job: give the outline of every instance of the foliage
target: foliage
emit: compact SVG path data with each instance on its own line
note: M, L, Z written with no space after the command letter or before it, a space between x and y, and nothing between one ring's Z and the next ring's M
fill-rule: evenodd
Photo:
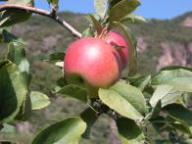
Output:
M103 2L95 0L95 4L97 11L97 15L90 15L91 25L86 31L86 35L93 36L99 36L107 30L111 30L118 29L130 43L128 66L128 70L124 74L123 79L120 78L116 83L108 88L99 88L98 93L98 98L91 98L85 87L73 84L68 84L63 78L62 70L59 66L55 75L58 75L53 79L58 79L56 83L51 84L52 88L45 92L55 96L60 95L78 100L88 105L88 108L81 110L78 117L70 117L58 122L54 123L43 129L35 136L32 142L34 144L40 144L63 143L76 144L80 142L82 138L89 138L89 134L93 126L98 120L104 114L111 118L115 121L117 128L117 135L122 144L127 144L131 143L135 144L151 142L161 143L169 141L172 143L190 143L192 134L191 123L191 111L188 106L192 90L192 69L190 68L179 66L162 68L157 74L142 76L137 73L137 41L130 29L135 27L129 23L136 22L146 21L145 19L131 14L141 3L137 0L121 0L119 1L115 0L103 1ZM19 121L27 119L32 110L38 110L46 107L51 104L51 98L44 94L42 89L33 91L35 85L30 86L32 81L31 76L33 74L30 63L26 55L26 45L22 40L10 33L11 26L29 19L31 15L27 10L20 10L15 9L11 10L5 10L0 13L0 22L1 42L8 45L7 52L0 62L0 129L3 134L10 131L15 132L14 127L8 124L13 124ZM64 52L53 52L44 59L52 64L58 66L58 62L63 62ZM17 4L25 6L34 6L33 1L27 0L23 1L11 0L7 4ZM159 134L159 137L151 138L146 130L149 127ZM48 1L53 7L53 9L57 7L59 1ZM186 42L191 38L184 37ZM47 79L51 79L49 74L47 73ZM164 139L161 135L162 133L166 135ZM155 22L149 24L154 26ZM40 39L37 34L37 40ZM128 24L128 28L125 24ZM176 39L179 37L173 37ZM152 30L154 36L155 34Z

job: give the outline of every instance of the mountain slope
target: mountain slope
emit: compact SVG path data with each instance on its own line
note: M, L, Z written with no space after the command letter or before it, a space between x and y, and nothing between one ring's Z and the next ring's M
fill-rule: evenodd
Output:
M138 39L138 55L139 73L152 73L164 66L169 65L187 65L191 67L192 63L192 27L190 27L190 22L188 22L187 26L184 24L186 20L192 18L192 11L183 15L170 20L157 20L153 19L148 23L130 25L130 28L135 32ZM28 46L27 50L27 54L33 67L31 67L33 76L32 81L31 89L36 90L42 90L50 96L50 88L54 88L53 85L59 77L63 75L60 70L56 68L52 65L47 63L45 60L49 54L55 51L65 51L69 43L74 40L74 37L66 30L50 19L38 16L35 16L25 23L22 23L14 26L13 33L25 40ZM30 134L45 125L45 120L47 124L51 123L79 113L85 108L81 103L70 99L63 99L59 97L52 97L52 104L47 109L32 113L32 117L29 122L19 125L18 128L20 127ZM92 139L98 143L110 143L107 138L111 137L111 133L108 129L108 118L104 117L99 120L94 127L95 129L92 133ZM78 14L74 14L67 12L59 14L80 31L83 31L89 24L84 15ZM31 136L26 140L28 143ZM5 48L4 44L0 49ZM26 124L29 127L25 127ZM99 132L103 130L103 133Z
M188 65L192 63L191 56L192 34L192 27L186 27L182 24L191 17L192 17L192 13L189 12L172 20L164 20L166 21L152 19L149 23L144 24L135 24L130 26L136 34L138 38L138 48L140 52L139 60L140 70L146 69L144 72L154 72L156 69L156 64L158 68L159 68L165 65L172 64L177 64ZM73 38L69 32L61 27L51 20L43 17L35 16L31 20L27 22L19 25L14 28L14 33L19 36L26 40L29 46L28 50L29 52L29 56L33 59L38 59L46 56L47 53L50 53L56 50L59 51L64 51L67 46L73 39ZM88 26L88 22L84 15L68 13L66 12L61 14L61 17L65 18L69 22L75 26L78 30L82 31ZM170 60L167 63L163 64L164 59L161 57L166 53Z

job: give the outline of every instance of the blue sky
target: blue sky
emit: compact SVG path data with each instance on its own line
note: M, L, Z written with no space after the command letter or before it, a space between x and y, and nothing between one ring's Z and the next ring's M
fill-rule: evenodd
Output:
M137 14L142 15L145 17L150 18L154 18L167 19L172 18L174 17L182 14L189 11L192 11L192 0L141 0L142 5L140 6L136 12Z
M175 17L184 13L188 11L192 11L192 0L140 0L142 4L136 11L135 13L142 16L148 18L169 19ZM60 11L70 11L78 13L90 13L94 12L94 7L93 0L60 0ZM48 9L49 9L49 7L46 1L47 0L35 0L36 4L36 6L41 8Z
M180 15L188 11L192 11L192 0L140 0L142 4L136 11L136 14L143 16L147 18L148 18L169 19L178 16L176 15ZM93 0L60 0L60 9L61 11L65 10L70 11L82 13L85 13L94 12L94 7ZM46 4L46 0L36 0L36 5L39 7L48 9L48 5Z

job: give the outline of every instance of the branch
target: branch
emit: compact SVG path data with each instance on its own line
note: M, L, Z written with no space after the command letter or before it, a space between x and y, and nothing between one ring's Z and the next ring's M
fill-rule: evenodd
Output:
M26 10L24 11L35 13L40 15L45 16L52 19L62 26L64 27L75 36L79 38L83 37L82 36L82 34L74 28L74 27L64 20L61 20L58 16L54 16L48 11L33 7L21 5L11 4L3 4L5 5L0 5L0 12L6 10L14 9L21 10Z

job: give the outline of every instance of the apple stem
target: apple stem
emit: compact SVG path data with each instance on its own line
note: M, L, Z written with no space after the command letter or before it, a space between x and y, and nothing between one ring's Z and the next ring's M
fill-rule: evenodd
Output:
M35 13L40 15L45 16L52 19L62 26L63 27L65 28L70 32L76 37L81 38L82 36L83 35L70 24L66 21L65 20L61 20L59 16L55 14L54 15L48 11L34 7L27 6L15 4L3 4L5 5L1 5L0 8L0 12L6 10L14 9L17 10L27 10L25 11Z
M106 27L104 28L103 29L99 35L97 37L101 39L105 39L106 36L108 32L108 28Z

